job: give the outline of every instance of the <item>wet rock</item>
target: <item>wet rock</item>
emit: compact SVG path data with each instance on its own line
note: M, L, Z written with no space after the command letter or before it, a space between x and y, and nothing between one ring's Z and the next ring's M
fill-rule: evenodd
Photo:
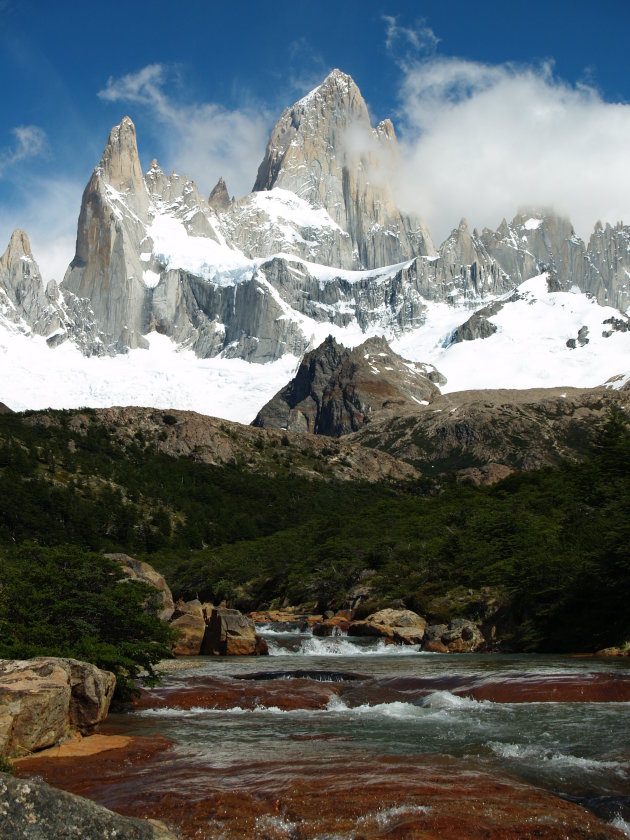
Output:
M420 644L423 640L427 623L425 619L412 611L404 610L384 609L370 615L363 621L350 622L347 633L351 636L361 636L376 637L402 644Z
M102 840L176 840L175 836L161 823L123 816L113 812L87 799L56 789L43 782L30 779L17 779L0 772L0 837L28 840L48 840L55 838L66 840L88 840L93 837Z
M206 622L203 615L197 615L189 613L182 613L171 622L171 627L177 630L179 634L171 648L172 652L175 656L196 656L200 654L206 630Z
M349 618L337 614L317 624L313 625L312 631L314 636L321 637L329 637L339 635L347 632L351 623Z
M464 619L455 619L447 625L443 624L427 626L425 634L423 648L429 652L450 653L472 652L485 648L485 639L479 628L474 622Z
M257 637L253 620L236 610L223 607L214 607L209 618L201 649L202 655L256 655L263 647L257 643Z
M167 621L172 617L174 610L174 604L172 594L164 577L149 564L124 554L109 554L105 556L120 564L125 575L129 580L138 581L145 583L152 587L156 592L155 596L150 598L148 606L157 608L158 617L163 621Z
M75 660L50 657L43 657L31 660L0 660L0 753L11 755L43 749L59 743L76 731L85 734L106 718L115 687L115 675L90 664Z
M621 645L609 647L598 651L596 656L605 657L630 657L630 640Z

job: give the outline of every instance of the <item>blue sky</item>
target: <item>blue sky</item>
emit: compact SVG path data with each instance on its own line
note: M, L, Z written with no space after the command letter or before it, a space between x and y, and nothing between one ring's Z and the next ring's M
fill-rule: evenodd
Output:
M464 214L473 226L495 226L525 203L551 204L570 214L580 234L586 236L596 219L630 221L630 61L628 55L630 4L625 0L590 2L431 2L228 2L113 2L97 5L72 1L0 0L0 75L4 97L0 114L0 253L15 226L26 228L45 276L60 277L72 254L81 192L101 154L110 127L128 113L136 123L143 166L156 156L165 169L190 175L206 193L223 174L231 192L241 196L252 186L269 129L282 111L338 67L354 76L376 121L391 115L397 128L406 166L401 202L425 217L438 243Z

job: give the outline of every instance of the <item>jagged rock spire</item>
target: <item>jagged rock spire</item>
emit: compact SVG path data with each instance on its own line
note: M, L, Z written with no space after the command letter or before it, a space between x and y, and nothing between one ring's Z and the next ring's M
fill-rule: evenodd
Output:
M208 204L218 212L223 212L229 208L231 203L226 184L222 176L220 177L217 183L212 190L209 196Z
M341 230L349 235L349 250L355 267L377 267L401 261L419 254L434 254L434 249L429 235L420 221L403 216L396 207L390 186L392 171L399 156L392 121L383 121L376 129L372 128L367 107L359 89L351 77L339 70L333 70L319 86L283 112L270 137L264 158L259 168L254 191L281 188L292 191L313 206L324 208Z
M140 194L145 194L144 181L138 153L135 126L129 117L125 115L119 125L112 128L100 162L96 169L106 183L123 193L130 191Z

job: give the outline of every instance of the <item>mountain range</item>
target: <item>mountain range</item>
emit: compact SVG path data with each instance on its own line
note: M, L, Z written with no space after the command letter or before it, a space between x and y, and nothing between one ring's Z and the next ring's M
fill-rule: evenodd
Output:
M316 89L282 113L272 132L251 193L236 201L222 178L206 199L188 177L165 173L156 160L142 173L134 124L128 116L111 129L103 154L85 187L79 214L75 254L61 282L44 282L25 232L16 230L0 262L0 346L8 363L0 380L0 397L12 408L93 405L131 402L196 409L238 420L251 419L300 366L300 359L327 338L351 348L379 335L390 343L380 350L434 375L423 382L445 391L475 388L623 385L630 373L630 335L626 312L630 304L630 226L597 223L587 243L578 237L569 221L550 210L526 209L494 230L471 231L464 218L437 249L423 221L397 205L394 185L400 153L392 123L388 119L373 127L362 94L349 76L336 69ZM151 367L150 356L157 360L146 387L129 375L128 366ZM308 429L324 421L302 406L298 423L295 404L291 421ZM230 380L229 397L213 411L211 389ZM160 370L156 347L169 354L169 370ZM184 387L189 371L195 370L195 387ZM387 379L391 371L385 366L371 378ZM351 414L346 400L348 430L356 430ZM46 371L52 388L41 387L42 371ZM127 365L110 366L121 355L129 360ZM98 391L106 369L108 388ZM178 402L176 380L184 397Z

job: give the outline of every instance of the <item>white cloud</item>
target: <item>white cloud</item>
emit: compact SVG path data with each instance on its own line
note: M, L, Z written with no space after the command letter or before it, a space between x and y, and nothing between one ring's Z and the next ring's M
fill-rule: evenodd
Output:
M40 156L46 151L47 137L44 130L34 125L15 126L11 131L14 136L15 140L9 147L0 150L0 179L5 172L17 163L26 159Z
M596 90L582 84L570 85L556 78L550 63L537 66L491 65L453 58L435 57L405 65L400 98L399 130L403 163L397 193L406 209L416 211L426 221L436 241L441 241L464 215L471 226L495 228L504 216L509 218L522 206L550 206L570 217L579 235L588 237L596 220L630 223L630 105L605 102Z
M382 18L386 25L385 46L398 62L404 64L415 54L424 53L429 53L435 50L440 40L422 18L414 26L410 27L399 24L397 16L383 15Z
M167 159L164 164L182 175L187 174L195 180L202 192L208 193L220 176L224 177L230 192L238 197L250 191L255 179L258 166L263 157L270 124L270 117L263 109L248 105L231 110L216 103L181 103L164 90L177 74L177 69L166 65L153 64L117 79L109 78L106 87L97 95L107 101L142 105L166 127L163 137Z

